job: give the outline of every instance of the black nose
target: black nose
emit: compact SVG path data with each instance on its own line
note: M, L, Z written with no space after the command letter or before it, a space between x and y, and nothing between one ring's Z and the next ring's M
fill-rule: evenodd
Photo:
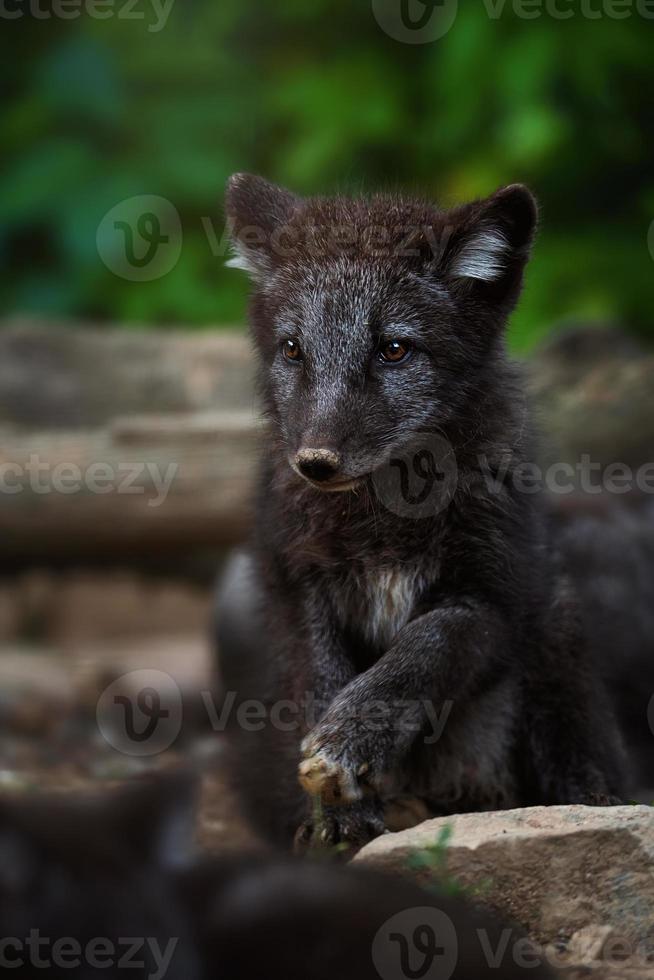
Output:
M295 460L297 467L304 476L316 482L324 482L336 476L341 466L341 460L339 455L331 450L310 448L300 450L297 454Z

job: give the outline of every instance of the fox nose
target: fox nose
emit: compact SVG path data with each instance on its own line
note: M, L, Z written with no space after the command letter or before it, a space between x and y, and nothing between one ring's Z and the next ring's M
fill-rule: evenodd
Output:
M341 457L334 450L307 448L298 451L295 458L296 465L303 476L316 482L324 482L334 477L339 471L341 464Z

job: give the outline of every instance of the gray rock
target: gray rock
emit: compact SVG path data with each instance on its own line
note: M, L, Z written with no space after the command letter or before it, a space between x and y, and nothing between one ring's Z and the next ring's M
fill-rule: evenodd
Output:
M354 860L384 870L411 874L425 881L439 875L456 881L467 892L502 915L521 924L560 966L577 970L582 965L591 972L577 974L605 978L623 976L654 977L654 809L643 805L602 808L556 806L460 815L430 820L403 832L382 836L364 848ZM452 833L445 852L444 865L436 861L437 869L416 865L412 858L437 842L448 825Z

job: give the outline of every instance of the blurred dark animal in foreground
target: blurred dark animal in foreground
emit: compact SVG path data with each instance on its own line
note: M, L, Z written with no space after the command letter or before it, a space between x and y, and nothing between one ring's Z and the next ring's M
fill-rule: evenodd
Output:
M130 976L145 978L199 980L203 977L201 955L195 944L192 923L178 893L175 868L186 861L190 853L194 795L191 781L181 778L135 780L119 791L97 791L78 796L66 793L5 797L0 802L0 926L2 967L21 977L48 976L66 978L121 977L131 963Z
M479 980L500 975L506 980L527 976L540 980L553 976L544 962L534 968L534 954L525 955L523 935L462 900L423 890L404 880L371 872L331 865L252 856L217 859L192 857L193 799L192 783L181 774L154 776L90 795L31 796L0 801L0 962L18 978L39 975L80 980L129 976L151 980L249 980L259 977L283 980L400 980L409 976Z

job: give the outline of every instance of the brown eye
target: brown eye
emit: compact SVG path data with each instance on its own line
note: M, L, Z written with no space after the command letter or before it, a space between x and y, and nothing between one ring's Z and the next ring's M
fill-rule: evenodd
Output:
M410 347L408 343L397 339L392 340L384 343L379 349L378 355L380 360L385 363L399 363L407 358L410 352Z
M302 361L302 352L297 340L289 339L282 342L282 351L286 360L294 362Z

